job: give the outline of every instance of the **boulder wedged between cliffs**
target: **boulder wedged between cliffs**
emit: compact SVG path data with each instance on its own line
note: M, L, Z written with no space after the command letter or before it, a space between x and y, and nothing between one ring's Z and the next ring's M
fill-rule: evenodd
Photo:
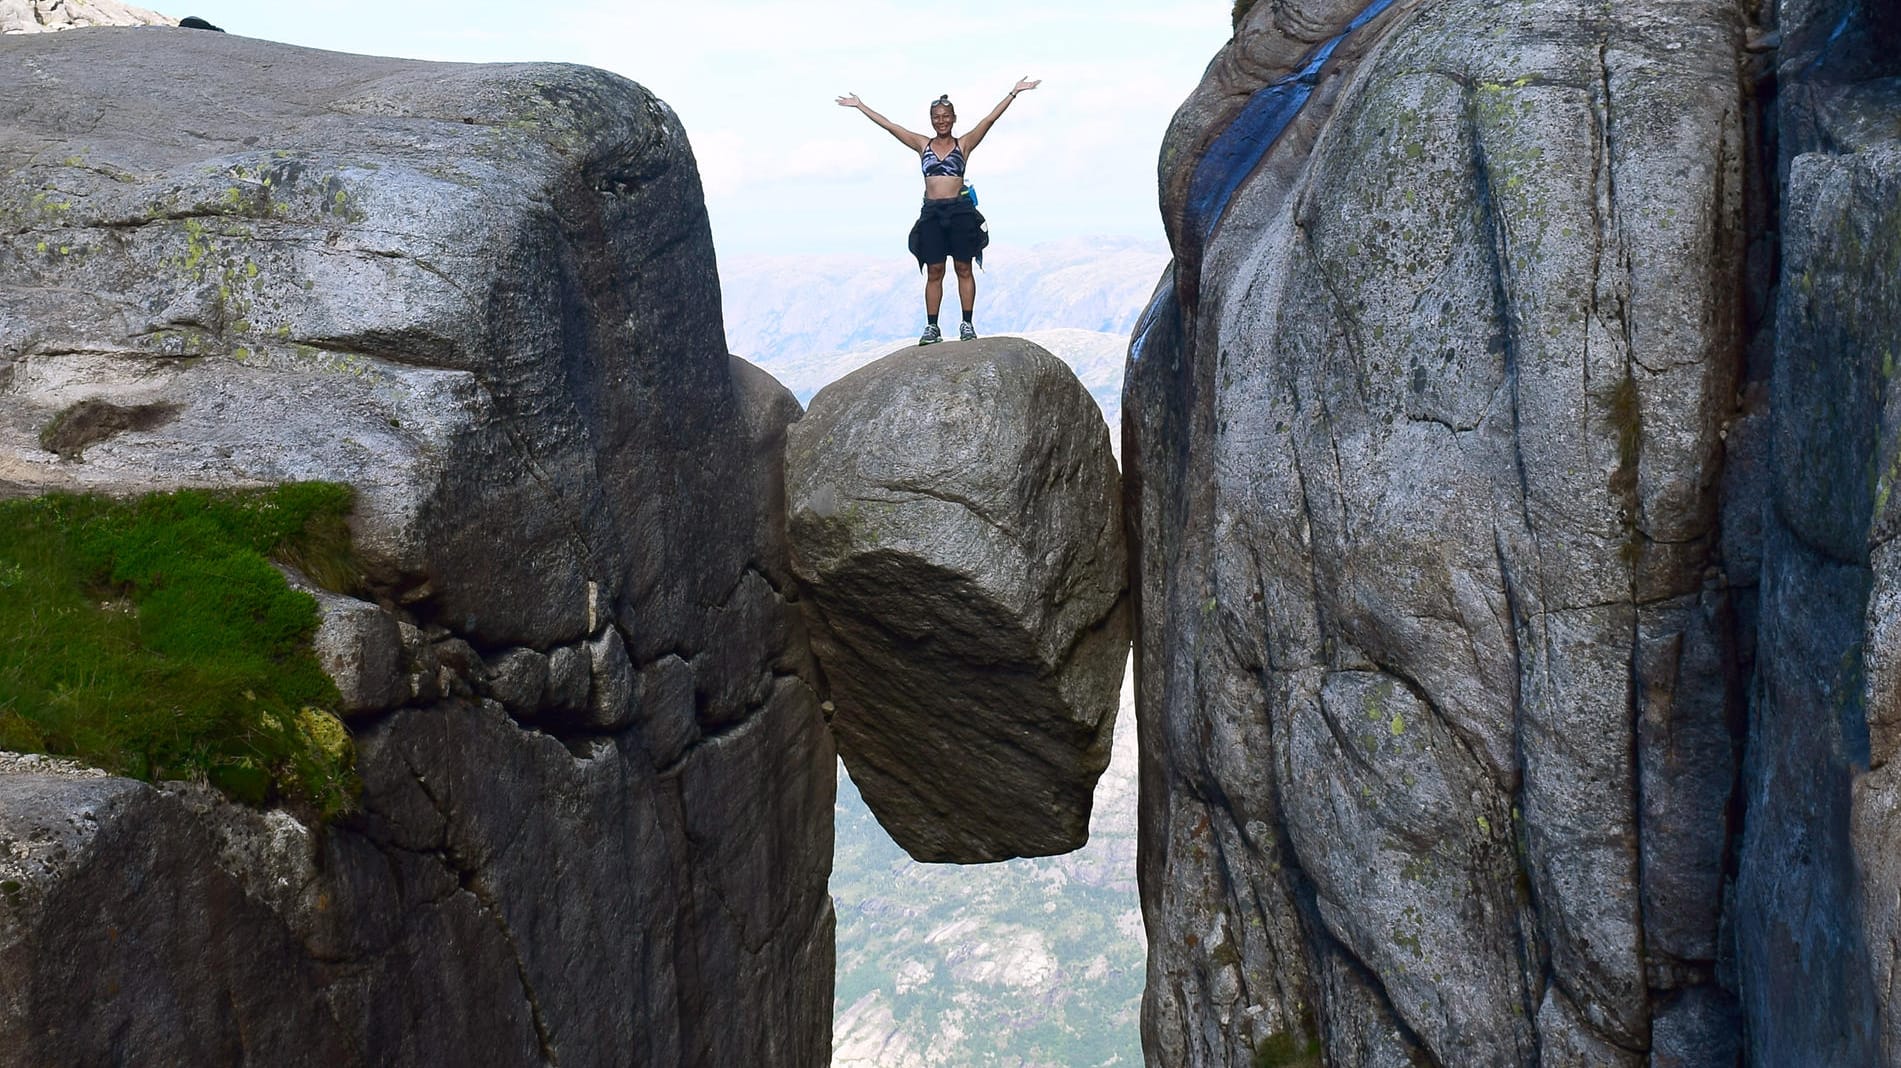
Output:
M1068 367L1040 347L1017 338L1001 337L897 352L823 389L787 435L787 495L793 560L842 758L872 811L900 845L918 860L969 863L1069 852L1085 843L1094 783L1107 763L1129 633L1119 477L1096 404Z

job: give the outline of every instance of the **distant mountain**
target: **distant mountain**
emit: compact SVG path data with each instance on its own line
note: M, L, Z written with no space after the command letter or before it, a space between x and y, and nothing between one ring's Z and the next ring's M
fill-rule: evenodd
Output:
M772 370L829 356L915 340L923 326L922 276L900 248L896 255L742 256L721 260L722 296L730 350ZM985 268L978 272L977 329L988 336L1070 328L1126 336L1170 259L1164 242L1126 238L1081 238L1026 247L998 245L986 251ZM953 278L947 278L943 321L954 324L959 313Z
M969 866L915 864L887 837L841 768L832 890L837 914L837 970L833 1068L1099 1068L1142 1064L1138 1020L1147 953L1135 877L1137 763L1131 688L1125 681L1110 767L1098 783L1088 846L1065 856ZM835 257L741 257L721 264L729 347L767 369L807 404L820 387L915 341L921 316L920 283L906 260ZM1025 336L1068 362L1100 405L1119 448L1120 394L1129 332L1168 260L1160 243L1080 239L1023 250L992 249L991 270L980 278L977 322L983 333Z
M90 26L176 25L178 20L141 8L111 0L0 0L0 34L41 33Z

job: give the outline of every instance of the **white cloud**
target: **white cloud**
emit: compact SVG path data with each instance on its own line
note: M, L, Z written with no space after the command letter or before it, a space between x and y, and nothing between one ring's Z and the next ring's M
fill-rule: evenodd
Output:
M750 136L725 128L689 136L708 197L729 197L750 189L773 190L793 181L817 179L832 183L852 183L881 177L892 168L879 166L881 159L864 140L833 138L807 139L791 145L775 141L768 136ZM904 150L894 142L890 148L898 153Z
M731 196L744 188L748 181L748 159L745 139L737 133L729 130L716 130L689 137L705 195L711 198Z
M876 154L864 138L824 138L806 140L786 150L768 147L756 168L756 175L762 182L817 177L831 180L850 181L875 177L885 169L878 165L885 157L903 149L893 141L886 152Z

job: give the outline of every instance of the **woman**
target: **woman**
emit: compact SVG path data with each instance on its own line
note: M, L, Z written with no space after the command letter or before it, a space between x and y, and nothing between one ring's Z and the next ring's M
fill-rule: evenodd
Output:
M920 155L926 193L920 217L910 234L908 247L926 272L925 299L927 325L918 344L929 345L943 340L938 322L947 256L955 267L962 310L960 340L976 339L972 318L976 291L971 261L981 264L982 249L988 244L987 227L963 178L967 160L1018 93L1036 88L1041 82L1024 78L1017 83L1006 97L961 139L951 133L957 115L946 94L930 105L931 137L903 128L864 105L854 93L836 98L839 105L856 109Z

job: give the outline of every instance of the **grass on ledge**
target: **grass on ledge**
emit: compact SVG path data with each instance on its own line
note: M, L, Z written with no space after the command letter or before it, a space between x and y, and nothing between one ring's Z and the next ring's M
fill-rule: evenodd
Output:
M236 799L256 804L280 801L325 820L350 808L357 791L350 737L335 714L339 696L309 646L320 616L313 598L291 589L269 559L293 564L323 585L346 589L354 574L345 519L353 502L350 487L326 483L291 483L266 491L239 493L184 491L124 500L66 494L0 502L0 748L68 756L115 773L143 779L204 779Z

